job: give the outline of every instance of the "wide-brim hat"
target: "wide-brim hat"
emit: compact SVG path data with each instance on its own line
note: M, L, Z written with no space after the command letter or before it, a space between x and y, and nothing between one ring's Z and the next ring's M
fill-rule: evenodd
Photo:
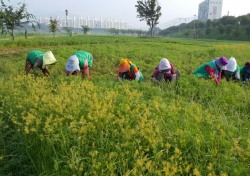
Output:
M236 72L235 71L237 67L237 63L235 58L233 57L232 57L228 60L228 64L225 66L225 70L232 72Z
M220 58L215 60L216 65L220 68L224 70L227 69L225 67L228 63L228 61L226 57L222 57Z
M50 65L56 63L57 61L54 56L52 52L51 51L47 51L43 56L43 63L42 68L44 68L48 65Z
M171 66L169 60L165 58L164 58L160 60L159 67L158 66L159 71L167 70L171 69Z
M75 55L73 55L69 57L68 62L67 62L65 67L66 71L73 72L79 70L80 72L79 60L77 56Z
M119 72L127 72L125 71L129 70L131 64L130 63L127 59L121 59L118 69Z

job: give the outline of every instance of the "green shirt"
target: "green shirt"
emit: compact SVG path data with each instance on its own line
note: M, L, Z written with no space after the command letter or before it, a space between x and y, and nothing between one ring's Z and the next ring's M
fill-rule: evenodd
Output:
M215 63L214 65L213 61L211 61L209 62L204 64L200 66L195 70L193 74L197 77L201 77L208 78L210 77L208 72L206 70L206 66L208 66L214 68L215 68Z
M77 56L79 60L79 65L81 70L84 66L84 64L87 59L88 63L88 66L91 67L92 67L93 61L93 57L89 52L83 51L78 51L72 54Z
M43 58L44 52L37 50L33 50L29 52L27 58L27 60L31 62L31 64L34 64L36 59L38 59L42 61L43 61Z

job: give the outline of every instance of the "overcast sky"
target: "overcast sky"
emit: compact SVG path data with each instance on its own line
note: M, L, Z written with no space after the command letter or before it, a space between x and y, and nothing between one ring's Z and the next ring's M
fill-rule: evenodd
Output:
M137 17L137 12L135 6L137 4L137 0L9 0L12 2L25 2L28 6L28 12L33 14L36 18L45 16L54 18L58 16L65 17L65 10L68 9L68 17L79 16L94 18L94 17L106 19L107 18L121 20L128 23L128 26L135 28L148 28L145 22L140 22ZM198 17L198 5L204 0L158 0L162 9L161 8L162 15L159 20L159 27L164 28L164 24L165 25L174 19L185 18L192 18L196 14ZM222 16L229 14L235 16L244 15L250 12L250 0L223 0Z

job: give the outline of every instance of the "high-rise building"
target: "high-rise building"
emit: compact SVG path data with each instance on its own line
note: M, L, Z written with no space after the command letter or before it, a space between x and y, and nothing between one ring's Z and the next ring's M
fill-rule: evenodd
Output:
M199 4L198 19L199 20L205 21L209 19L210 20L212 20L221 18L222 8L223 0L206 0L204 1Z

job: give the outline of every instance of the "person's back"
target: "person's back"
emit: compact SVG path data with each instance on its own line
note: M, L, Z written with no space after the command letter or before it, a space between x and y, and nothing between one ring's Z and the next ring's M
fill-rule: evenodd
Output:
M245 83L249 83L250 81L250 61L248 62L246 62L244 66L240 68L240 72L242 81L247 82Z
M91 67L92 67L93 61L93 57L89 52L85 51L78 51L72 54L75 55L78 57L79 61L79 65L81 69L83 68L86 61L87 59L88 66Z
M33 50L29 52L27 56L27 60L28 60L32 63L30 64L34 64L36 59L39 59L42 63L43 59L43 56L45 52L38 50Z

